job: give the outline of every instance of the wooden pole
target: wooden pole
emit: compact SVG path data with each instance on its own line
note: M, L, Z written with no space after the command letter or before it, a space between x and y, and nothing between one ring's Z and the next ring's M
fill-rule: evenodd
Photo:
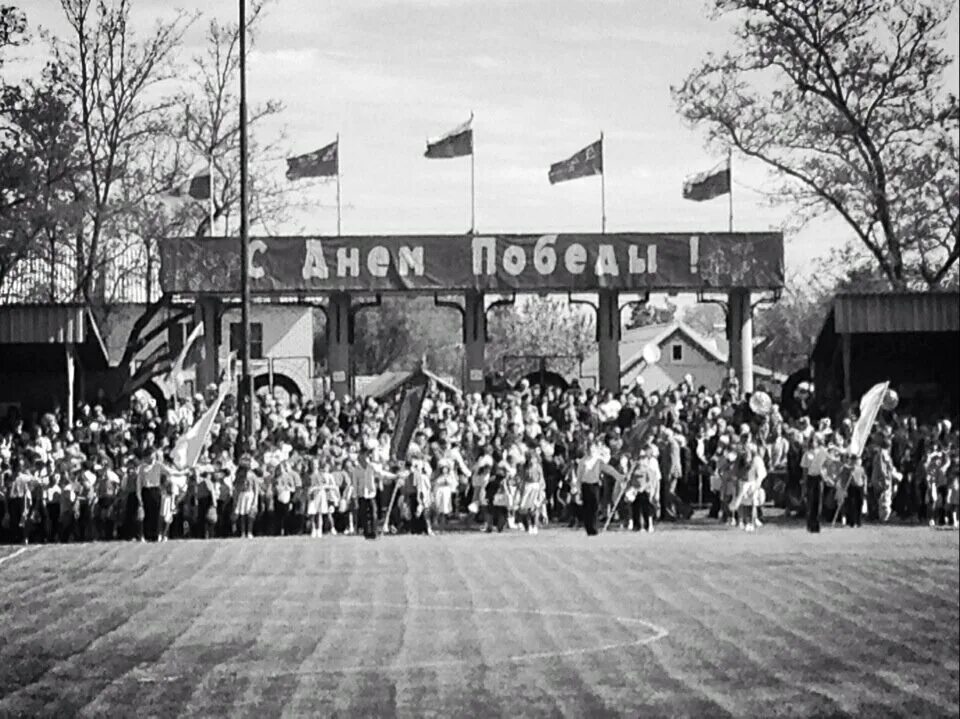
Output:
M339 161L340 155L340 146L339 148L340 139L339 132L336 136L337 152L336 194L337 214L337 236L340 237L342 230L342 217L341 194L341 184L340 165Z

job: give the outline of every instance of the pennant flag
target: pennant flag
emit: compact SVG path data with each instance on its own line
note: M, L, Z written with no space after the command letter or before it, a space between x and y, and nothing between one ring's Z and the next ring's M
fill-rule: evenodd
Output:
M574 179L603 173L602 138L574 154L569 158L551 165L548 174L550 185Z
M197 200L209 200L211 196L212 178L210 171L205 171L201 173L193 175L189 179L182 182L169 188L166 193L170 198L184 199L191 198Z
M706 201L731 192L731 176L729 163L725 161L710 170L685 178L683 186L683 198L695 201Z
M425 157L431 159L440 159L461 157L473 154L473 138L471 125L473 116L468 121L445 135L435 140L428 140Z
M204 327L203 321L196 325L187 338L181 351L172 365L167 377L167 382L171 384L177 391L181 383L181 377L186 359L191 349L203 333Z
M418 425L421 411L428 384L428 378L422 371L413 376L410 382L405 388L399 404L394 431L391 441L390 454L392 459L403 460L406 456L409 445Z
M176 443L171 453L172 460L179 469L184 470L191 468L196 465L210 432L212 426L226 395L227 383L222 383L216 399L200 418Z
M286 176L288 180L316 177L330 177L337 176L339 172L338 151L338 139L326 146L310 153L286 159L288 166Z
M883 382L872 387L863 397L860 402L860 415L854 427L851 437L849 451L858 456L863 452L873 426L889 387L889 382Z

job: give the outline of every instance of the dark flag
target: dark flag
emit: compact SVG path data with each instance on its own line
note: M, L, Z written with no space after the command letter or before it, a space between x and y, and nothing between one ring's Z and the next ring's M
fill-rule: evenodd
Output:
M425 157L431 159L443 159L473 155L473 137L471 125L473 119L471 115L470 120L436 140L428 140Z
M339 171L338 156L338 139L328 145L313 152L287 159L288 168L286 174L288 180L316 177L330 177L337 176Z
M730 165L727 161L710 170L688 177L683 183L683 198L699 202L713 199L719 196L730 193L731 183Z
M172 187L166 193L173 198L184 199L186 196L196 200L209 200L211 196L211 174L208 172L192 176L190 179Z
M576 153L569 158L551 165L548 176L550 184L554 184L574 179L603 173L603 161L602 138Z
M405 388L400 401L393 434L391 440L390 455L392 459L403 461L406 457L407 450L418 425L421 411L428 385L429 379L422 371L418 371L410 380Z

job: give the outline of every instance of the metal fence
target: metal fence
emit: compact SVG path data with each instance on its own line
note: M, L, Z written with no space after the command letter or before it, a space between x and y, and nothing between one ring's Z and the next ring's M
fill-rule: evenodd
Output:
M108 250L94 269L90 282L94 297L105 304L145 303L157 300L162 295L159 283L159 257L156 250L139 242L125 247ZM44 256L31 256L18 261L0 285L0 304L43 304L68 302L78 300L80 280L78 276L76 256L62 248L55 254Z

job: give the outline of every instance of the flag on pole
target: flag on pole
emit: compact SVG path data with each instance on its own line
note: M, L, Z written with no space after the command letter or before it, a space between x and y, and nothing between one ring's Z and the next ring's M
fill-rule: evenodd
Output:
M471 127L473 116L471 115L470 120L437 139L427 141L427 146L425 157L431 159L444 159L473 155L473 136Z
M860 415L853 429L849 449L850 453L859 456L863 452L873 426L889 387L889 381L874 385L862 398L860 402Z
M394 432L391 440L390 453L391 459L404 460L411 440L419 423L420 414L428 384L429 378L420 370L413 377L403 392L397 413Z
M176 443L171 453L172 460L177 468L185 470L195 466L201 454L221 405L226 395L228 384L222 383L216 399L200 418Z
M181 199L191 198L197 200L209 200L212 196L212 175L208 170L197 174L192 174L190 178L180 182L170 187L165 194L172 198Z
M181 383L181 377L186 359L191 349L203 333L204 329L204 322L199 322L191 332L185 341L183 347L172 365L167 377L167 382L173 386L176 393Z
M719 196L731 193L731 175L729 161L725 160L710 170L690 176L684 180L683 189L683 198L699 202L713 199Z
M565 160L555 163L550 168L548 174L550 185L582 177L603 174L603 161L602 138L584 148Z
M338 151L339 139L313 152L290 158L286 160L288 166L286 176L288 180L294 180L315 177L328 177L339 176L339 155Z

